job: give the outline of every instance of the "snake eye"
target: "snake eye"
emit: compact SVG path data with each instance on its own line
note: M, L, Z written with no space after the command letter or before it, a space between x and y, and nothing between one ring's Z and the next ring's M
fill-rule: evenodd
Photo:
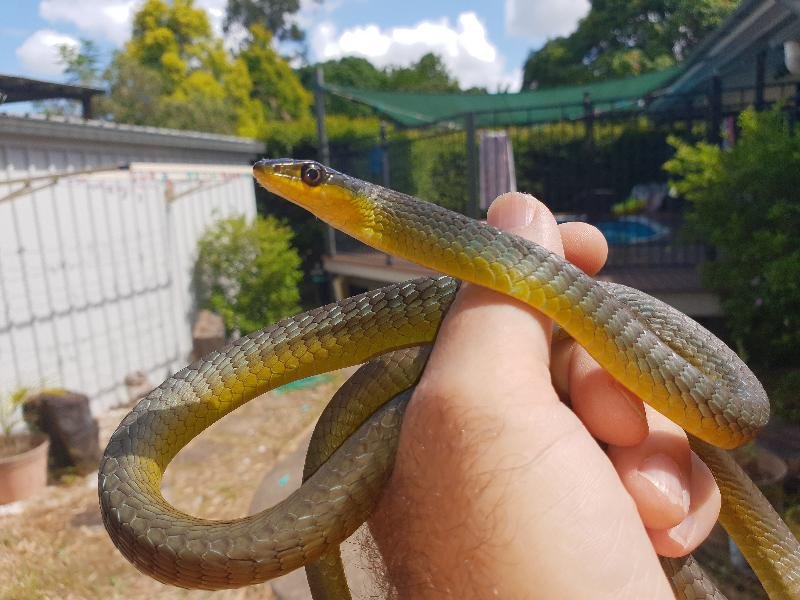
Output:
M301 170L301 178L304 183L312 187L318 186L323 182L325 174L323 167L316 163L308 163L303 166Z

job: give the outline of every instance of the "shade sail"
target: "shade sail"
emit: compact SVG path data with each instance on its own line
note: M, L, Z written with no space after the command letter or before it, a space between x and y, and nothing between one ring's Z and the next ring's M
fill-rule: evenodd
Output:
M364 90L328 84L324 88L331 93L370 106L383 115L400 125L408 127L418 127L449 120L460 121L466 113L474 113L477 125L482 127L540 123L579 118L585 114L584 99L590 98L595 113L638 108L645 98L669 84L680 72L680 66L639 76L587 84L516 93L494 94L438 94Z

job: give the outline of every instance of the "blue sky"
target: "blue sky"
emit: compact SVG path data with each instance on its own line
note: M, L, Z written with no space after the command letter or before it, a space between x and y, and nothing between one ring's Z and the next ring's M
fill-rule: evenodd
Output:
M578 21L588 10L589 0L469 0L456 3L439 0L404 0L400 2L381 2L366 0L302 0L298 21L307 34L311 61L351 55L363 56L378 66L408 64L431 50L442 56L449 69L464 86L481 85L492 91L508 88L517 91L521 77L521 67L529 50L540 46L547 38L571 32ZM105 60L128 38L131 16L142 0L6 0L0 11L0 72L58 81L62 79L55 49L59 44L75 44L79 38L90 38L99 44ZM207 10L216 29L220 30L226 0L195 0L195 4Z

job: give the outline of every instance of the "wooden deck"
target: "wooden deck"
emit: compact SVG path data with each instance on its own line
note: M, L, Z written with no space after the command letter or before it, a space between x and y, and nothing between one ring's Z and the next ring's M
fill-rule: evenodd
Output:
M623 284L645 292L696 318L716 317L720 315L720 306L716 296L703 288L697 267L688 266L656 267L614 267L603 269L596 279ZM366 251L341 253L323 258L324 269L333 277L335 295L340 299L366 289L373 289L387 284L425 276L434 276L436 272L408 261L388 256L378 252Z

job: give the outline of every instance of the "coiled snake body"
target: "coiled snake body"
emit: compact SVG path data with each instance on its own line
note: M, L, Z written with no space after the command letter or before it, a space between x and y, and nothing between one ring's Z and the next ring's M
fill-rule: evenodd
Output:
M231 588L261 582L306 564L315 598L350 597L338 557L338 547L369 515L390 472L408 391L417 382L440 322L457 289L457 280L442 276L396 284L293 317L244 338L180 371L146 396L121 423L108 444L99 473L99 498L105 526L119 550L143 572L172 585L210 589ZM786 526L722 448L732 448L750 440L769 417L769 405L762 387L746 366L722 342L686 316L637 290L596 282L574 266L536 244L419 200L344 175L311 161L285 160L257 162L253 174L264 187L306 208L330 224L383 251L413 260L447 275L488 287L530 304L554 320L622 384L688 431L694 448L711 468L723 493L722 519L773 598L800 598L800 547ZM273 388L310 375L372 360L338 393L318 423L309 451L302 487L278 505L259 514L231 521L207 521L179 512L162 498L159 488L164 469L181 448L206 427L249 400ZM722 597L691 559L662 561L678 597Z

